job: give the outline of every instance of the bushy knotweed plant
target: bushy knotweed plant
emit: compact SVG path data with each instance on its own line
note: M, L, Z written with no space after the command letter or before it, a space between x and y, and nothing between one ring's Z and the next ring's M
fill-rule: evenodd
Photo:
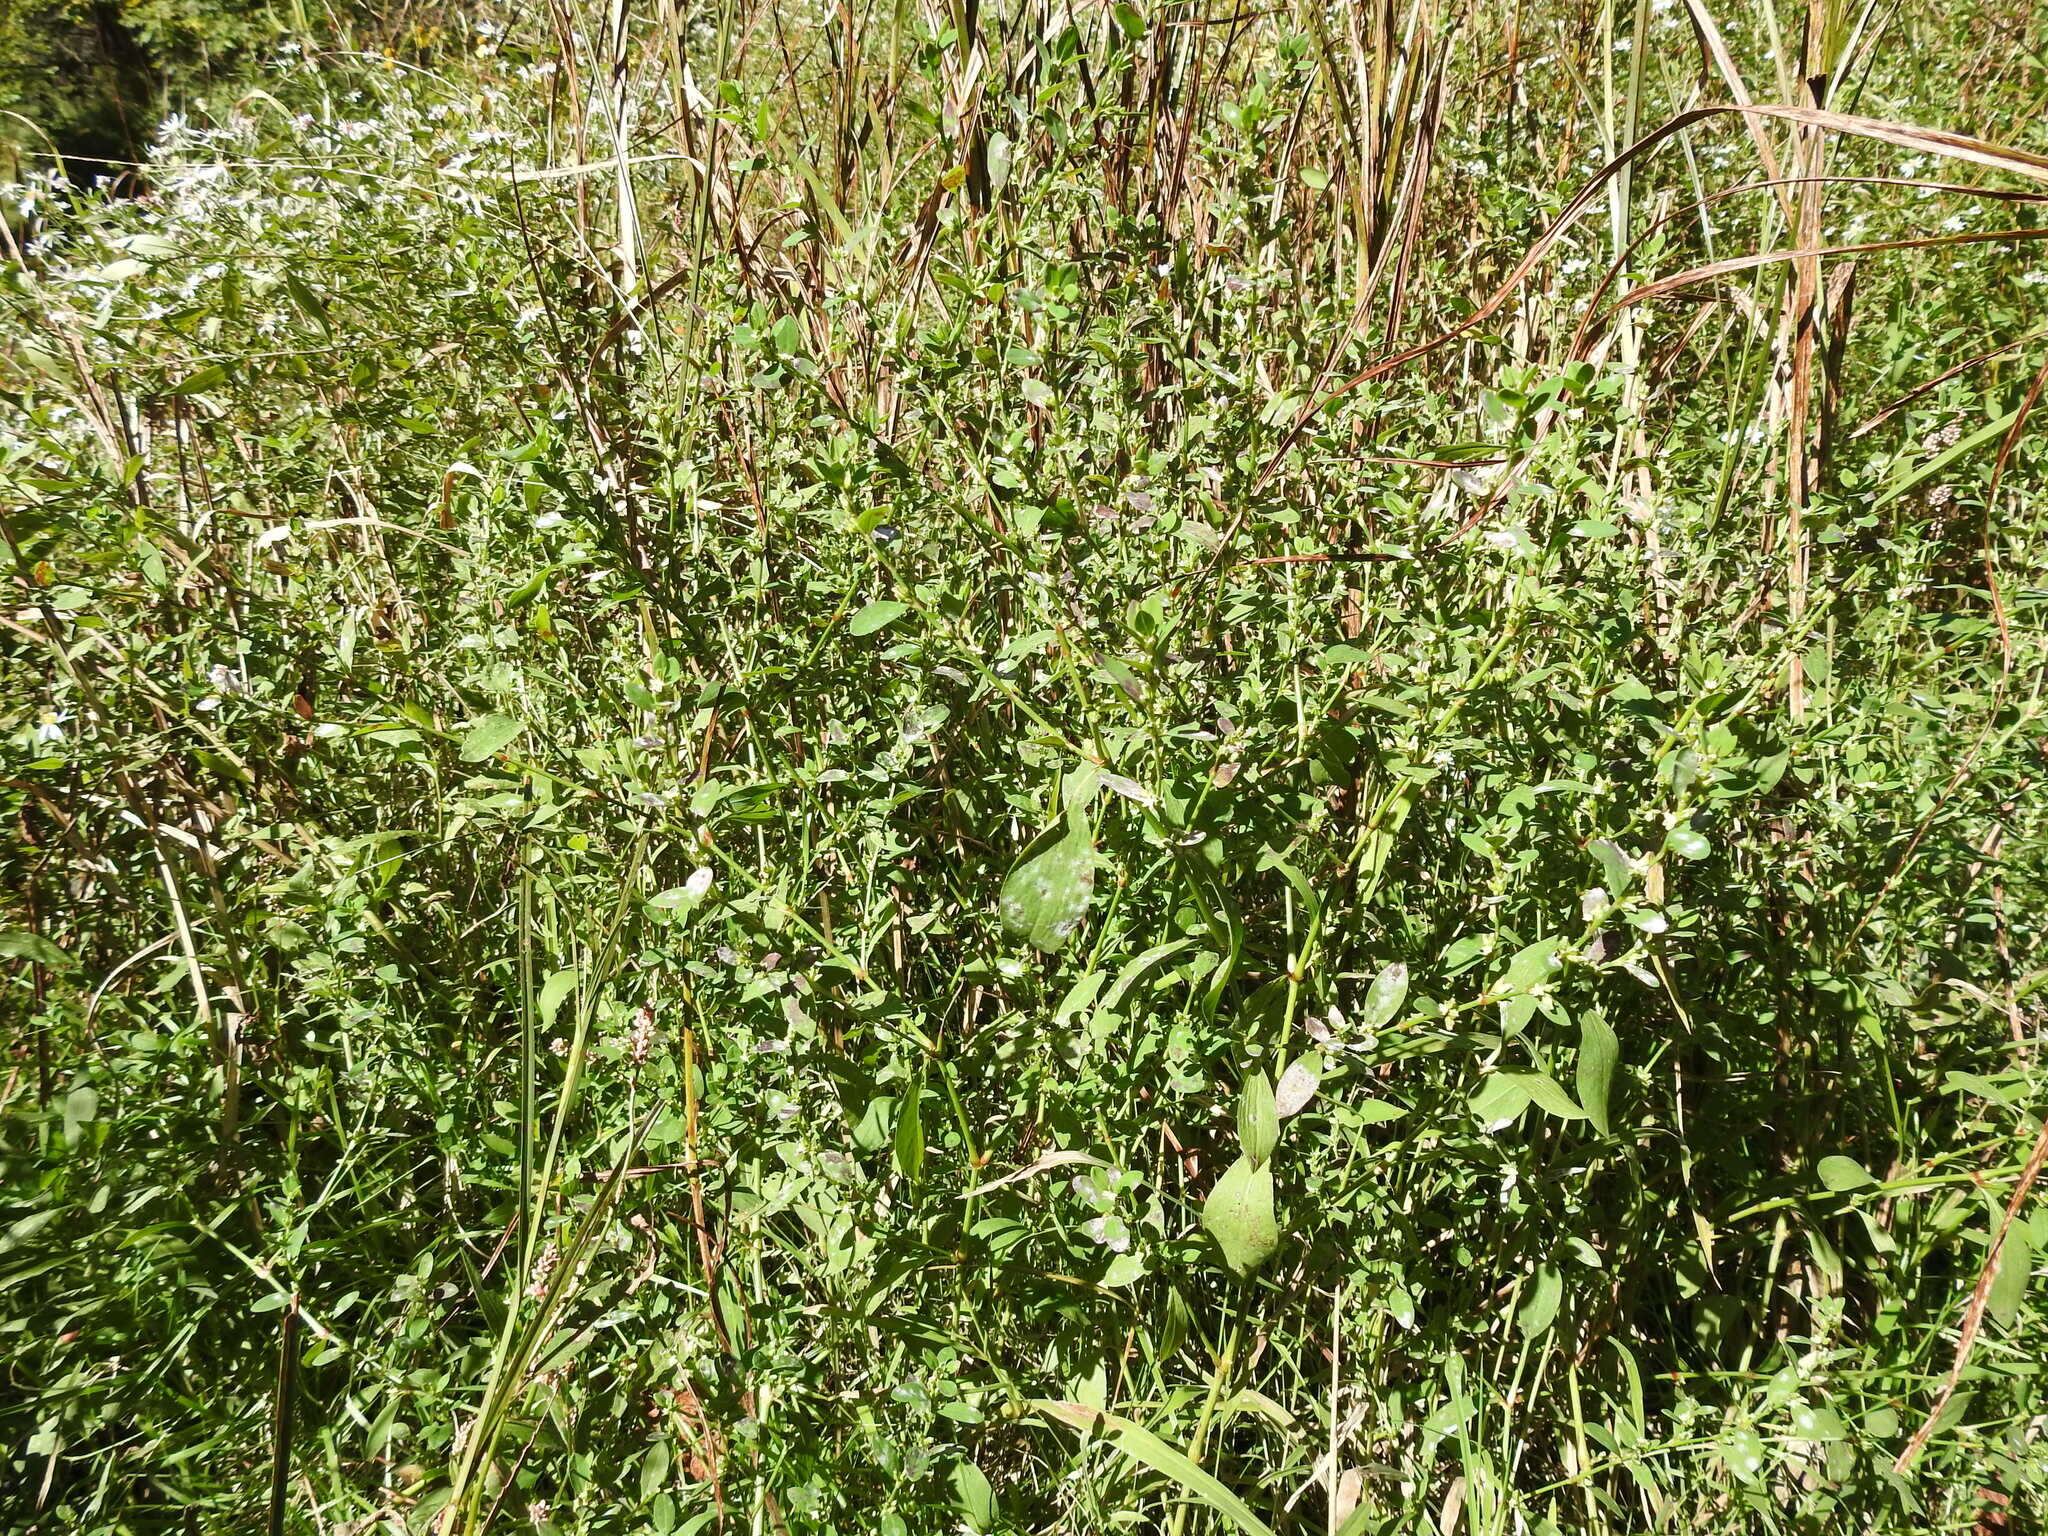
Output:
M510 15L443 73L313 48L163 129L141 195L114 201L22 184L0 353L8 1047L0 1138L0 1524L22 1531L567 1532L2022 1530L2042 1498L2040 1201L2044 525L2034 447L2034 67L1999 6L1938 18L1823 5L1772 30L1701 6L1491 9L1378 1L1330 11L1026 4L868 14L739 7ZM1813 110L1698 116L1600 179L1600 167L1683 111L1723 101Z

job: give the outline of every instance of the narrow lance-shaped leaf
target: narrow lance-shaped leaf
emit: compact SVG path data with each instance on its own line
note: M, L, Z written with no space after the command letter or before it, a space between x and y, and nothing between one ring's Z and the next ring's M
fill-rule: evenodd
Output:
M1186 1455L1134 1421L1110 1411L1070 1401L1031 1400L1030 1408L1083 1433L1102 1435L1125 1454L1176 1484L1190 1496L1200 1499L1249 1536L1275 1536L1272 1530L1241 1500Z
M1593 1127L1602 1136L1610 1134L1608 1106L1612 1078L1619 1058L1619 1043L1615 1031L1602 1014L1596 1010L1587 1012L1581 1019L1581 1033L1576 1079L1580 1103Z
M1241 1088L1237 1112L1237 1132L1242 1152L1255 1163L1263 1164L1270 1159L1277 1145L1279 1133L1279 1117L1273 1088L1263 1072L1255 1070L1247 1073Z

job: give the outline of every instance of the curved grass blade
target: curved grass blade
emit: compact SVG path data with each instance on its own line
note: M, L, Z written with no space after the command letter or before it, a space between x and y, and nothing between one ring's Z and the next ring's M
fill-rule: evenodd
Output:
M1187 1456L1135 1422L1114 1413L1075 1402L1056 1400L1029 1400L1028 1407L1071 1428L1107 1437L1126 1455L1177 1484L1188 1496L1202 1501L1250 1536L1275 1536L1274 1532L1231 1492Z

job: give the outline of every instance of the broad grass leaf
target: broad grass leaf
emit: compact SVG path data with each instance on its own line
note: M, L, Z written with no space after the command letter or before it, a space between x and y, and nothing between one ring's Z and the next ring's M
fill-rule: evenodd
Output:
M1270 1163L1257 1163L1248 1154L1239 1158L1220 1178L1203 1205L1202 1225L1217 1242L1227 1265L1237 1274L1250 1274L1266 1262L1277 1248L1280 1234L1274 1208L1274 1180Z
M1180 1451L1134 1421L1109 1411L1069 1401L1031 1400L1030 1408L1081 1432L1103 1436L1129 1457L1173 1482L1189 1496L1202 1501L1248 1536L1274 1536L1274 1532L1240 1499Z
M994 1528L999 1511L994 1491L988 1479L972 1461L964 1459L954 1465L950 1478L954 1498L969 1528L977 1532L985 1532Z
M10 931L0 935L0 957L26 959L49 968L65 968L75 964L70 956L55 943L39 935L24 931Z
M1529 1100L1550 1114L1562 1119L1572 1120L1586 1118L1586 1113L1552 1077L1539 1073L1501 1073L1500 1077L1511 1081L1522 1090Z
M1816 1171L1826 1189L1834 1193L1842 1193L1875 1184L1876 1180L1858 1161L1844 1155L1836 1154L1821 1158L1816 1166Z
M907 1090L899 1106L893 1138L893 1157L898 1170L908 1179L914 1182L920 1178L926 1145L921 1123L921 1088L914 1082Z
M472 722L462 738L459 750L460 758L466 762L480 762L495 756L523 732L524 724L513 717L499 713L488 713Z
M1255 1163L1264 1164L1271 1158L1279 1137L1279 1114L1272 1085L1263 1072L1255 1070L1247 1074L1241 1087L1237 1111L1237 1131L1242 1152Z
M869 635L886 627L910 611L908 605L900 601L880 600L868 604L856 613L848 623L848 633L857 637Z
M1594 1130L1603 1136L1610 1133L1608 1106L1612 1078L1619 1059L1618 1037L1604 1016L1595 1009L1581 1017L1576 1079L1579 1101Z
M1068 945L1092 899L1096 862L1085 816L1076 808L1057 837L1034 845L1005 881L1000 898L1000 914L1007 932L1046 953L1058 953Z

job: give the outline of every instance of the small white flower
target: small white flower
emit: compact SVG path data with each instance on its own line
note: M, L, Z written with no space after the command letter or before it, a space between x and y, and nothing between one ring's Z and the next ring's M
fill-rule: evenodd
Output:
M713 883L713 873L709 867L701 867L692 873L685 883L683 888L686 898L693 903L701 901L711 890Z
M1611 899L1604 887L1595 886L1582 894L1581 901L1582 919L1589 923L1595 921L1611 905Z
M71 716L53 709L44 709L33 732L33 739L38 743L49 743L63 740L65 735L63 725Z

